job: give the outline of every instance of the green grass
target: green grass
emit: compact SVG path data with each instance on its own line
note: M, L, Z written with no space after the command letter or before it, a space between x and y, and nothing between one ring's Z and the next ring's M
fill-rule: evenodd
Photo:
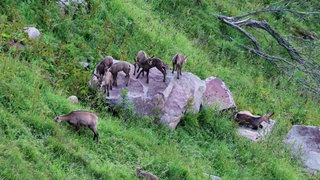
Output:
M236 38L238 42L247 42L240 34L222 24L213 14L237 15L260 8L269 2L257 3L251 1L240 3L225 1L203 1L199 6L193 1L145 1L141 0L125 1L106 1L90 0L91 6L87 13L70 9L68 14L62 17L58 5L53 1L6 1L0 4L0 157L0 179L135 179L135 167L139 165L163 179L205 179L204 173L219 176L223 179L316 179L320 177L306 173L297 159L293 158L281 141L293 124L299 124L319 126L319 102L311 95L299 90L299 86L283 75L270 63L243 50L234 42L227 41L223 35L230 35ZM275 111L277 124L271 136L262 142L253 143L236 135L236 125L228 114L220 114L213 108L202 109L198 114L186 114L175 131L171 131L165 126L154 124L151 118L134 116L132 106L115 117L109 111L100 93L88 87L89 78L97 63L106 55L131 62L139 50L144 50L150 55L158 56L169 65L174 54L180 51L189 56L188 62L184 67L184 71L189 71L204 79L210 76L215 76L223 80L230 89L239 110L247 109L256 114L263 114L266 110ZM73 127L64 122L58 126L53 119L56 114L64 114L77 109L85 109L97 113L99 117L100 144L96 144L92 139L93 133L87 128L82 128L80 137L75 131ZM284 14L279 18L279 14L265 14L258 17L269 19L271 26L287 19L295 23L295 25L319 33L319 25L299 22L288 14ZM30 25L37 27L42 34L39 40L29 40L24 37L23 27ZM8 48L13 38L26 41L26 49ZM80 105L73 105L66 98L71 95L77 95L80 101ZM87 70L79 65L79 61L88 61L90 65ZM281 24L276 27L281 32L287 32L286 24ZM271 45L272 41L265 40L265 45Z

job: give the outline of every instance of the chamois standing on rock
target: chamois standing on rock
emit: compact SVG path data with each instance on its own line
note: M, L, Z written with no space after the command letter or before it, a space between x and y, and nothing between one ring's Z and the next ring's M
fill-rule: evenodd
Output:
M147 55L144 51L140 50L137 54L136 58L134 60L134 71L133 75L135 75L136 71L137 68L137 74L139 71L141 67L142 69L142 64L145 64L146 63Z
M129 82L130 76L130 64L124 61L118 61L120 62L113 63L111 67L109 69L112 74L113 78L113 86L116 86L117 88L117 76L118 72L122 71L127 75L125 76L127 80L126 81L126 85L127 87Z
M270 117L274 115L274 112L270 114L271 113L265 112L267 113L262 116L257 116L253 115L248 111L240 111L235 113L234 118L240 125L245 125L251 127L253 129L263 128L264 127L260 124L264 121L267 123L270 123Z
M94 133L93 141L94 140L96 140L97 144L98 142L99 134L97 130L98 120L98 116L93 113L87 111L80 110L76 111L71 111L70 113L63 115L57 116L53 119L57 122L60 123L60 122L65 120L66 121L71 125L75 127L80 137L80 127L82 126L86 126L90 128Z
M178 53L173 57L172 61L173 67L172 72L173 74L176 67L177 75L177 79L179 79L179 75L182 75L182 71L181 73L183 63L186 63L188 56L184 56L182 53Z
M113 77L111 71L110 73L110 69L108 68L105 73L103 77L102 76L101 86L99 87L103 88L104 86L104 93L107 93L107 96L109 96L109 90L112 90Z
M108 69L113 63L113 57L111 56L106 56L98 65L96 68L96 72L98 76L99 74L100 78L101 76L102 78L105 73L105 69Z
M144 178L148 180L159 180L157 176L153 175L152 173L146 172L141 172L141 168L140 167L136 167L136 173L137 177L142 178Z
M164 64L162 60L158 58L155 58L151 57L146 60L146 63L142 64L142 68L140 72L139 73L136 78L138 79L141 73L145 71L146 73L147 71L147 80L146 82L148 85L149 81L149 70L154 67L155 67L160 71L161 71L164 77L163 80L163 82L165 82L166 76L166 69Z

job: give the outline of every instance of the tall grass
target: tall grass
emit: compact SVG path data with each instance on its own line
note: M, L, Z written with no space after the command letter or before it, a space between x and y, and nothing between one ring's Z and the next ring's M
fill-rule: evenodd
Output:
M212 14L235 14L262 7L263 3L237 3L237 7L230 1L204 1L200 4L190 1L181 0L177 1L106 1L90 0L90 9L80 10L72 6L66 15L62 15L56 1L4 1L0 7L0 93L0 178L8 179L134 179L137 164L162 179L205 179L204 173L219 176L223 179L304 179L320 178L304 172L303 167L297 159L291 157L290 151L284 147L282 140L293 124L319 125L319 113L318 102L296 90L298 86L285 78L269 63L242 50L233 42L227 41L223 35L227 33L237 36L236 32L219 23ZM101 93L88 87L88 82L95 65L106 55L131 62L141 48L151 55L159 57L169 64L174 54L179 51L190 56L184 70L190 71L204 79L210 76L215 76L222 79L232 91L238 109L247 109L256 114L262 114L267 110L274 110L276 114L275 118L278 122L271 136L262 142L254 143L237 136L236 127L229 114L220 114L213 108L202 109L198 114L186 114L175 131L170 131L167 127L156 124L151 117L140 117L134 114L132 106L128 103L118 106L117 117L110 112ZM81 128L81 137L75 132L74 128L66 123L57 124L52 120L56 114L64 114L76 109L85 109L96 112L99 117L100 144L96 144L92 139L92 132L87 128ZM34 25L43 33L38 40L28 40L22 30L24 26ZM27 47L23 49L8 47L13 38L24 41ZM77 95L80 100L80 105L73 105L66 98L72 94ZM89 67L85 68L78 63L82 61L89 61ZM271 15L265 18L275 18Z

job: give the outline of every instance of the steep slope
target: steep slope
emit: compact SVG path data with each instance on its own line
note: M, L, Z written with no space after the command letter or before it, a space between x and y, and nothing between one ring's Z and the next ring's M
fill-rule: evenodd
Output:
M296 86L287 81L268 63L245 52L234 43L224 40L221 32L235 33L212 19L208 12L232 12L235 8L231 2L221 3L219 7L206 0L200 7L189 1L180 0L173 4L166 1L105 1L91 0L87 12L70 8L67 15L63 16L56 2L40 1L13 1L7 0L0 4L0 29L1 33L0 52L0 177L6 179L69 179L73 178L86 179L135 179L135 167L139 165L162 179L205 179L203 173L212 174L228 179L264 178L269 179L299 179L318 178L304 172L297 159L293 159L288 151L282 146L282 139L293 123L301 123L318 126L319 109L318 103L295 92ZM165 127L154 124L152 119L134 116L132 108L126 109L119 107L118 117L114 116L108 111L100 93L88 88L87 83L96 64L106 55L111 55L118 59L131 61L140 49L146 50L149 55L154 55L169 63L176 52L181 51L190 56L184 70L189 71L201 77L216 76L224 80L230 88L240 109L247 109L261 115L267 109L275 109L278 125L272 136L263 142L256 144L237 137L235 133L235 125L228 115L220 115L213 109L206 109L195 115L187 114L177 129L173 133ZM55 114L63 114L76 109L86 109L96 112L100 118L98 128L101 139L99 144L92 142L92 132L86 128L81 129L82 135L78 136L73 127L63 122L59 127L53 120ZM31 25L36 26L42 34L40 39L32 41L25 38L22 31L23 27ZM26 49L15 49L8 46L14 38L26 42ZM80 98L81 105L71 105L66 98L73 93ZM253 3L248 2L239 5L246 10L260 6ZM79 65L79 61L88 61L91 65L86 69Z

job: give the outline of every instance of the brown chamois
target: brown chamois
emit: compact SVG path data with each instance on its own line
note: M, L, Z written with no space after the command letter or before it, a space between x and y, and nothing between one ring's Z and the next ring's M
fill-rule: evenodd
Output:
M140 69L141 67L142 69L142 64L144 64L145 63L147 58L147 54L144 51L140 50L137 54L136 58L134 60L134 71L133 75L135 75L136 72L138 73ZM144 75L143 73L142 75ZM136 70L137 68L137 71Z
M105 73L102 79L101 86L99 87L103 88L104 86L104 93L107 93L107 96L109 96L109 90L112 90L112 86L113 80L112 73L111 73L109 68L108 68Z
M136 167L136 176L140 178L144 178L148 180L159 180L157 176L153 175L152 173L146 172L141 172L141 168L140 167Z
M122 71L127 75L125 76L127 80L126 81L126 85L127 87L129 82L130 76L130 64L124 61L121 61L114 63L109 69L112 74L113 78L113 86L116 86L117 88L117 76L118 72Z
M105 73L105 69L108 69L113 63L113 57L111 56L106 56L99 64L96 68L96 74L100 76L100 77L104 77L103 76ZM102 82L100 81L101 79L99 81L99 78L98 78L99 82Z
M142 69L141 70L137 76L136 78L138 79L140 75L143 71L147 72L147 80L146 82L148 85L149 81L149 70L154 67L155 67L160 71L161 71L164 77L163 80L163 82L165 82L166 76L166 69L164 64L162 60L158 58L154 58L152 57L147 59L145 64L142 65Z
M90 128L94 133L93 141L94 140L96 140L98 144L98 142L99 134L97 130L98 121L98 117L93 113L87 111L80 110L76 111L71 111L70 113L63 115L57 116L53 119L57 122L60 123L60 122L65 120L66 121L71 125L75 127L80 137L80 127L82 126L86 126Z
M173 67L172 72L173 74L176 67L177 75L177 79L179 79L179 75L182 75L182 71L181 73L183 63L186 63L188 56L184 56L182 53L178 53L173 57L172 61Z
M234 118L240 125L243 125L251 127L253 129L263 128L264 127L260 124L264 121L267 123L270 123L270 117L274 115L274 112L270 114L271 113L266 112L266 114L262 116L257 116L253 115L248 111L240 111L235 113Z

